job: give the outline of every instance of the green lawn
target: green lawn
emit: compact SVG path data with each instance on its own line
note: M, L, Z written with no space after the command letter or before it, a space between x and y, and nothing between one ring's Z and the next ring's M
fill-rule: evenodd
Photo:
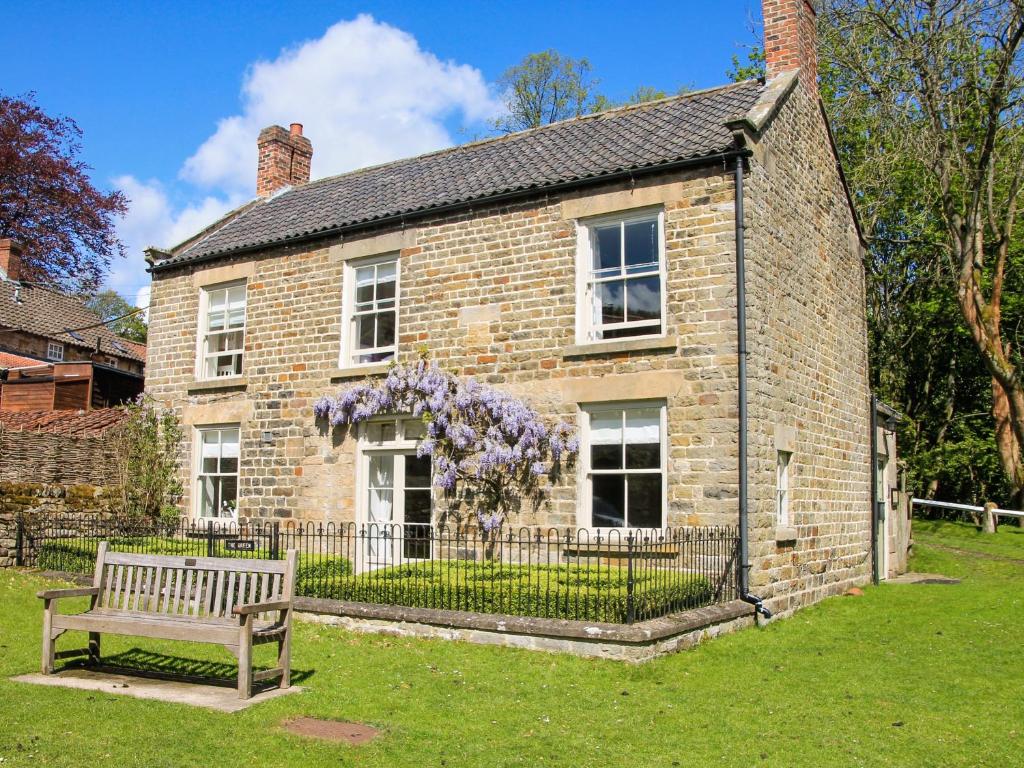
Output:
M867 589L865 596L834 598L764 629L744 631L642 666L463 644L361 636L313 625L298 625L293 665L306 673L307 692L228 715L111 695L15 684L5 678L38 668L40 607L33 593L46 582L24 573L0 572L0 766L396 766L949 766L1019 766L1024 750L1024 679L1020 641L1024 634L1024 564L1000 558L1024 559L1024 538L1011 526L992 539L977 538L965 526L928 524L918 527L915 569L962 577L961 585L889 585ZM356 748L323 744L284 734L278 723L297 714L363 721L385 731L378 741ZM112 637L104 639L104 654L128 653L156 664L154 653L221 662L232 658L222 649ZM979 558L939 549L936 544L989 554Z

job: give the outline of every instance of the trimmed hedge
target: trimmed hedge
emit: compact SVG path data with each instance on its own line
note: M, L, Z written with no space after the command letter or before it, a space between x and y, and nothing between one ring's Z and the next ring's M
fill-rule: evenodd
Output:
M621 567L520 565L450 560L418 562L355 575L351 561L338 555L301 555L296 575L297 596L414 607L618 623L626 623L628 611L627 570ZM635 577L633 595L634 619L642 620L709 604L713 599L713 587L705 577L683 571L647 571ZM37 567L48 570L91 574L95 563L96 541L48 541L38 549ZM206 540L151 539L140 545L134 540L110 540L113 547L147 554L206 555ZM217 555L250 559L254 554L224 551L219 546Z
M537 617L625 623L628 615L627 570L618 567L562 566L524 566L449 560L410 564L371 572L326 583L307 596L360 602ZM666 571L636 578L633 595L634 619L640 620L709 604L713 598L713 590L709 580L696 574Z

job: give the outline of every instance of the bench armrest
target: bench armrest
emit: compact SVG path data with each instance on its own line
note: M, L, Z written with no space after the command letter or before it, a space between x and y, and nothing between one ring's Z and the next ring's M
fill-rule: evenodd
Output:
M82 587L78 588L70 588L39 591L36 596L41 599L56 599L70 597L95 596L99 594L99 587Z
M240 605L233 608L233 613L237 615L242 615L292 609L292 601L270 601L265 602Z

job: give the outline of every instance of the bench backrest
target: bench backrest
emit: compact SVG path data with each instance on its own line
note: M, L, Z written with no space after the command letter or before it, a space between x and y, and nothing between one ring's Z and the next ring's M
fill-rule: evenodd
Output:
M100 589L96 607L110 610L170 616L217 618L230 618L235 605L272 601L290 601L293 597L297 550L289 549L284 560L271 560L174 556L110 552L107 542L99 542L93 584Z

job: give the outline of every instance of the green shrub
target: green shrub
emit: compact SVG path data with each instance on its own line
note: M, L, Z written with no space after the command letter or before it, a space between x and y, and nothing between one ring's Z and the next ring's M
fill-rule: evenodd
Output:
M344 557L327 555L321 556L304 555L300 557L296 573L296 583L295 594L301 596L315 596L328 584L352 575L353 569L351 561Z
M40 546L37 555L36 566L43 570L87 574L93 572L96 558L97 542L62 541L58 540L47 542Z

